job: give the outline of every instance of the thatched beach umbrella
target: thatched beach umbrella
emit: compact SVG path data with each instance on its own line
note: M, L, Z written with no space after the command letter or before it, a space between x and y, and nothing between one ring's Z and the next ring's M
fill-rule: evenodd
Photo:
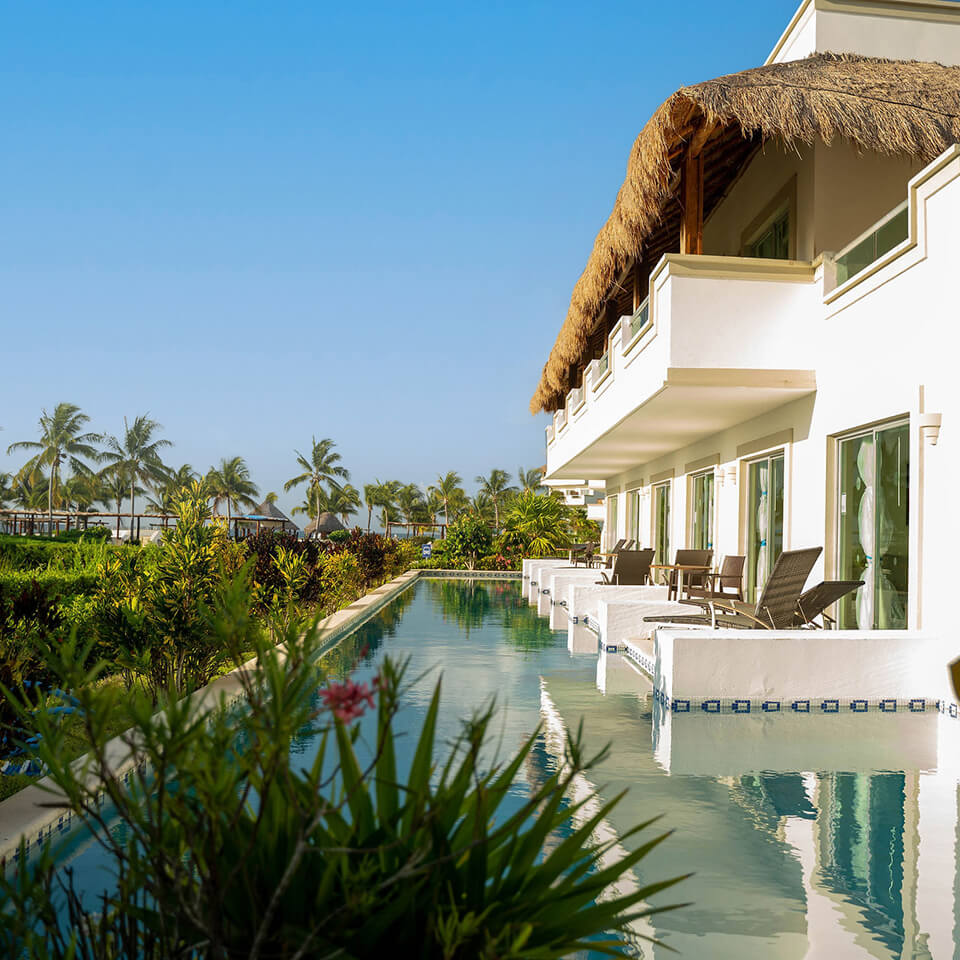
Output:
M323 512L314 520L307 524L305 531L307 537L317 536L324 537L333 532L346 529L342 523L332 514L328 512Z
M897 61L846 54L821 54L794 61L770 64L679 89L652 115L635 142L629 157L626 176L608 220L600 230L585 269L574 288L569 309L530 404L531 412L555 410L562 406L571 368L586 361L605 311L613 300L629 302L630 291L621 290L624 273L636 262L652 267L664 253L674 252L682 215L679 172L686 156L700 155L703 167L703 217L707 216L757 149L770 139L792 147L844 139L863 150L929 162L960 139L960 67L914 61Z

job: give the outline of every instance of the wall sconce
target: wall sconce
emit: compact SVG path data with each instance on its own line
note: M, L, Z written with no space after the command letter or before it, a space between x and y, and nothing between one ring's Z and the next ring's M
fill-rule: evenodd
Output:
M925 440L929 445L937 445L940 432L942 415L939 413L921 413L918 417L918 424L920 432L921 440Z
M736 485L738 474L738 465L736 463L723 466L717 467L720 485Z

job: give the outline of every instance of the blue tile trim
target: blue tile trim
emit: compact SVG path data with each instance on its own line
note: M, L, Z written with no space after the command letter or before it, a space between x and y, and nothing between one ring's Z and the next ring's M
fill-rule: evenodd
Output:
M762 703L762 712L781 712L781 701L777 701L767 700Z

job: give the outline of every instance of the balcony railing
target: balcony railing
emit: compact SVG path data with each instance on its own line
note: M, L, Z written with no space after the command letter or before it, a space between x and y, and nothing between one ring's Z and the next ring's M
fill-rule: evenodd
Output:
M649 298L647 298L636 311L630 321L629 330L629 338L631 342L638 337L649 325Z
M569 392L567 399L566 409L571 412L576 411L584 402L584 392L582 387L574 388Z
M594 377L594 384L598 383L605 376L609 370L609 359L610 361L609 349L598 359Z
M842 250L836 257L836 281L838 286L853 277L908 238L908 217L907 202L904 201L880 221Z

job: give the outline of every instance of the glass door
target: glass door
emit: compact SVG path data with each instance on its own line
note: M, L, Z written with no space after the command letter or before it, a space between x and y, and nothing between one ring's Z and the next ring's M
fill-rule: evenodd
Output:
M784 453L780 452L749 463L748 472L747 596L755 603L783 547L784 489Z
M654 486L654 546L655 550L654 563L669 563L669 551L670 545L669 538L670 516L670 482Z
M714 537L714 472L711 471L696 475L692 478L691 517L691 527L690 546L694 549L712 549Z
M616 494L609 497L608 519L608 523L606 539L606 549L611 550L616 544L619 538L617 533L618 527L618 504L619 498Z
M641 502L640 493L637 489L627 494L628 504L628 527L627 536L636 541L638 549L642 542L640 527L641 516L640 514Z
M848 594L839 604L838 619L840 628L881 629L902 629L907 627L909 480L909 423L901 422L870 430L841 440L838 449L839 473L838 510L838 574L840 579L863 580L865 585L854 594Z

